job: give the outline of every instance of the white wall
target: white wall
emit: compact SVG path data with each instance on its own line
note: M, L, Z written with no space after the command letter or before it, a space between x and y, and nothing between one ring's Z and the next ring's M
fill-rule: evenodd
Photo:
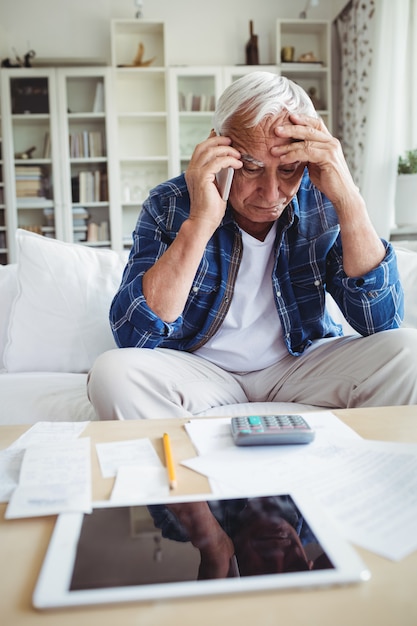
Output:
M275 62L275 24L277 18L297 18L306 5L307 0L170 0L143 0L143 19L164 21L166 25L166 49L167 65L211 65L245 63L245 45L249 37L249 20L254 19L254 30L259 38L260 64ZM110 20L120 18L134 18L136 13L135 0L0 0L0 58L15 57L15 51L22 57L29 49L34 49L38 58L100 58L110 65ZM333 19L346 4L348 0L320 0L319 5L309 10L308 17L312 19Z

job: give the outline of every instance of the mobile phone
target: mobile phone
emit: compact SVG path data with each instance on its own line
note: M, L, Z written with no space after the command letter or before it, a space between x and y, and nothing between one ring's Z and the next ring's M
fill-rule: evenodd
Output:
M301 444L307 444L314 440L315 432L309 425L304 417L300 415L283 414L279 415L262 415L242 416L232 417L231 422L231 430L234 443L239 446L264 445Z
M227 202L229 195L234 173L234 169L232 167L228 167L219 171L216 175L217 184L219 189L220 194L223 200Z

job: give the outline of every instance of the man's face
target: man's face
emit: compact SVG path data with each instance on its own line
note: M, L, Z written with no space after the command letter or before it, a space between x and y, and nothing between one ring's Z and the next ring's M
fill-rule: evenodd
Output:
M274 132L274 127L290 123L288 113L284 112L274 117L265 118L257 127L247 129L242 126L232 130L229 134L232 140L232 145L241 152L242 156L243 167L235 172L230 195L230 201L235 212L235 219L242 229L256 237L264 238L269 230L273 222L277 220L298 190L301 180L305 164L298 162L292 164L280 165L279 159L272 156L270 150L274 146L290 143L287 139L278 138Z
M246 576L310 570L312 566L312 562L307 557L296 531L281 515L273 506L260 507L256 500L248 504L240 516L240 522L239 529L233 537L236 555L241 575Z

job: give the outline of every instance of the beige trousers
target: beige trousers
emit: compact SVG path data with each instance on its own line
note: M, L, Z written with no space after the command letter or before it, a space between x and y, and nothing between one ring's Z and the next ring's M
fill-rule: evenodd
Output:
M417 404L417 329L399 329L379 333L367 337L351 336L321 340L299 357L288 355L278 363L262 370L244 373L230 373L193 354L173 350L128 348L112 350L99 356L88 376L88 391L89 397L100 419L127 419L185 417L195 415L212 407L245 402L294 402L328 408L339 408Z

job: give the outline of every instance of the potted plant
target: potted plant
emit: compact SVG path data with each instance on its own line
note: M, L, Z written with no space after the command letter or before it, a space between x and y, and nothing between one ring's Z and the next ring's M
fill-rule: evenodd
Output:
M399 227L417 223L417 149L406 151L405 156L400 156L398 161L395 203L396 215L396 223Z

